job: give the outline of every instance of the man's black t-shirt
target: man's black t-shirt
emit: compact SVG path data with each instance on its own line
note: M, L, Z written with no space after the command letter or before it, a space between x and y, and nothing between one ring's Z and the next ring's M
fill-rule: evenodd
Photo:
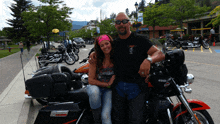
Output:
M115 46L114 51L114 72L116 76L116 80L117 79L122 81L131 82L137 81L137 79L141 79L141 77L138 72L140 68L141 63L148 57L148 54L147 53L150 48L153 44L151 43L147 37L132 33L131 34L127 39L124 39L116 38L114 42Z

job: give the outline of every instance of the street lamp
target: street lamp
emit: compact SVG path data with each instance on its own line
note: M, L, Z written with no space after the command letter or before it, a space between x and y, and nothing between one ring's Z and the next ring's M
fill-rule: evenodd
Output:
M137 21L137 15L138 3L136 1L135 5L136 11L136 23Z

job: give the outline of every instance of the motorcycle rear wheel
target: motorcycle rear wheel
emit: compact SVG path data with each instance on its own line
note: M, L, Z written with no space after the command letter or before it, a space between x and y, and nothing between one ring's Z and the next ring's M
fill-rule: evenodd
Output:
M49 102L47 98L39 98L41 99L36 99L36 101L42 105L47 105Z
M200 110L198 111L193 111L196 115L199 120L202 124L214 124L214 123L209 113L205 110ZM192 121L191 116L188 112L187 114L182 115L182 118L184 122L184 124L194 124L193 119ZM175 124L181 124L179 121Z
M69 55L69 56L72 60L73 61L69 60L70 59L66 56L64 61L69 65L73 65L75 62L76 61L74 56L73 55Z
M203 48L207 49L211 48L209 46L209 43L207 42L203 42L202 46L203 44Z

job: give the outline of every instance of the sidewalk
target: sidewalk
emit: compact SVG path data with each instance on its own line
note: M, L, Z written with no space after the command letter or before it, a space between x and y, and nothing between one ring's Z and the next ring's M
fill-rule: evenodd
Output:
M11 82L8 86L2 93L0 96L0 124L26 124L28 118L28 114L31 102L31 99L25 99L24 97L25 87L23 74L23 70L21 70L17 75ZM25 78L26 80L32 77L30 75L34 69L34 71L37 69L35 60L35 56L33 56L28 63L24 66L24 70Z

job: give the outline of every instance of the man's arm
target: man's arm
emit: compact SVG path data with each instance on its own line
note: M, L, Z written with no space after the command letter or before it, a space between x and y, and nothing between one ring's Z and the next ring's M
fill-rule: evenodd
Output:
M165 55L158 49L154 46L153 46L148 50L147 54L148 53L152 59L152 62L149 61L150 60L145 59L140 66L140 69L138 73L139 73L141 77L146 77L148 78L149 73L151 65L153 63L159 62L165 59Z

